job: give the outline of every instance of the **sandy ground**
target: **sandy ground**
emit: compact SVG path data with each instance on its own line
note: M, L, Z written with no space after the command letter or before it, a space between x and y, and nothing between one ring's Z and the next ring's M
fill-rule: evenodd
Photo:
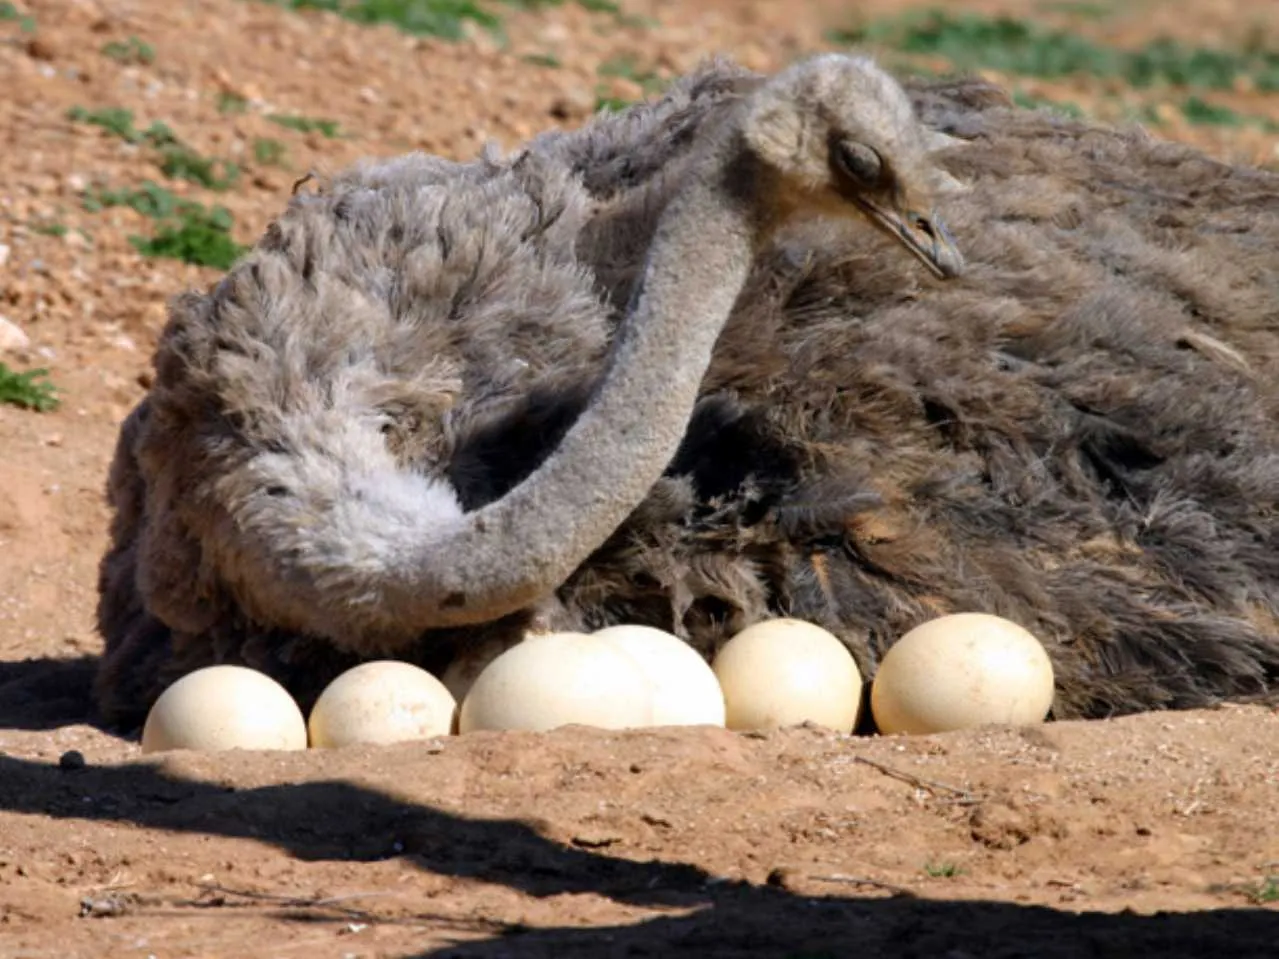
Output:
M477 30L461 44L422 39L242 0L28 0L0 29L0 311L29 341L0 355L12 367L48 366L65 402L53 413L0 409L0 956L572 956L982 957L1273 956L1278 954L1279 800L1279 714L1254 707L912 739L852 739L804 728L755 737L714 730L477 735L425 744L304 754L173 755L144 762L137 746L91 726L84 697L100 642L93 629L96 565L105 543L104 475L120 420L148 384L149 356L169 295L213 280L218 271L140 256L127 239L152 225L127 207L86 211L84 195L156 180L180 195L228 207L240 242L252 242L307 169L336 169L360 156L424 149L462 158L490 139L508 147L548 125L582 123L598 96L638 97L634 78L599 76L629 57L627 73L668 76L719 50L766 70L825 44L823 31L906 4L626 1L624 18L570 6L503 12L506 42ZM1104 22L1080 16L1079 30L1122 45L1165 33L1199 45L1279 38L1279 5L1205 0L1180 4L1135 3ZM153 149L66 117L75 108L129 108L139 131L158 120L202 155L230 158L244 169L232 189L217 193L160 176ZM1249 163L1279 162L1274 131L1191 126L1175 120L1159 131ZM1134 98L1099 80L1021 84L1029 94L1070 100L1106 116ZM1279 119L1279 97L1242 88L1216 97L1240 112ZM1067 4L1010 2L967 5L1065 21ZM100 51L134 35L152 47L153 63L121 63ZM281 128L271 113L335 120L340 136Z

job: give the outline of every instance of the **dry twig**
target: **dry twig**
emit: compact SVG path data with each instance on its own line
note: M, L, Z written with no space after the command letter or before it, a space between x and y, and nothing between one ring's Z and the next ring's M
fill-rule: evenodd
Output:
M379 917L367 911L340 905L351 900L385 897L390 893L380 892L352 893L339 896L317 898L286 895L234 889L214 883L198 883L202 893L225 897L229 896L249 900L258 901L289 908L333 910L348 917L365 921L378 921ZM190 900L186 904L205 907L225 904L214 900Z
M959 804L977 804L983 801L982 797L976 796L969 790L932 780L925 779L861 756L853 756L854 761L869 766L882 774L922 789L935 793L945 793L953 797L952 802Z

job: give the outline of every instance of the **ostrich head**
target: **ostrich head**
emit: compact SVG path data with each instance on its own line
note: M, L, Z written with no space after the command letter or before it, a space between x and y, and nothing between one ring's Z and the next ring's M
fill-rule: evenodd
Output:
M939 278L952 278L962 271L963 259L934 206L944 183L932 157L935 140L918 121L909 98L895 80L868 59L829 55L809 59L766 83L748 103L740 131L748 150L777 175L771 189L776 215L786 220L835 210L860 213L922 261Z
M432 629L490 621L530 606L556 589L623 522L658 480L681 442L714 348L762 243L777 229L815 215L871 219L943 277L958 274L962 260L933 210L927 141L900 86L868 61L835 56L800 62L734 103L694 148L691 170L659 220L634 297L609 347L604 371L584 411L535 472L493 503L465 512L441 470L398 459L388 435L385 398L433 377L456 394L502 378L478 343L572 344L607 326L603 308L572 251L586 200L565 169L512 189L512 167L481 175L474 168L440 167L429 178L409 165L364 179L341 196L296 202L270 236L207 296L179 300L159 352L151 415L138 457L158 505L149 512L139 581L153 611L196 632L208 618L181 606L191 597L229 592L246 615L273 628L307 633L362 652L394 652Z

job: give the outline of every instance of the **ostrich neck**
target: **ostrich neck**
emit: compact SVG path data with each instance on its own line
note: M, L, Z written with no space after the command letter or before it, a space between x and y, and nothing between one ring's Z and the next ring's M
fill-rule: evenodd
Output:
M749 166L726 137L711 158L671 202L658 224L638 290L613 342L602 377L588 405L552 455L522 483L499 500L465 516L404 573L404 620L432 628L488 621L529 606L555 589L621 525L661 476L681 442L718 337L748 276L759 222L747 197L758 189Z

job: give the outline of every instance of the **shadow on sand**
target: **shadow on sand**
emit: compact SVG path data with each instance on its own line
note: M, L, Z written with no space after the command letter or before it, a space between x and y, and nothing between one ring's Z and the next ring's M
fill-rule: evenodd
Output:
M365 862L397 857L433 873L500 884L536 897L588 892L633 905L688 910L624 926L529 929L492 925L487 938L420 954L433 957L761 956L797 959L850 956L943 959L1010 959L1014 957L1116 959L1145 956L1239 959L1279 955L1279 912L1265 908L1154 915L1076 913L997 902L939 901L908 897L805 896L774 886L721 881L691 864L634 861L560 844L515 820L471 820L340 780L243 789L180 778L150 764L69 768L0 755L0 812L39 814L56 818L118 822L162 830L251 839L275 846L299 859ZM39 729L85 720L84 694L93 663L78 659L61 665L0 664L0 727ZM20 697L14 693L26 678L31 682Z
M90 691L98 660L94 655L67 659L37 658L14 662L0 661L0 729L51 730L67 725L82 724L96 725L91 706Z

